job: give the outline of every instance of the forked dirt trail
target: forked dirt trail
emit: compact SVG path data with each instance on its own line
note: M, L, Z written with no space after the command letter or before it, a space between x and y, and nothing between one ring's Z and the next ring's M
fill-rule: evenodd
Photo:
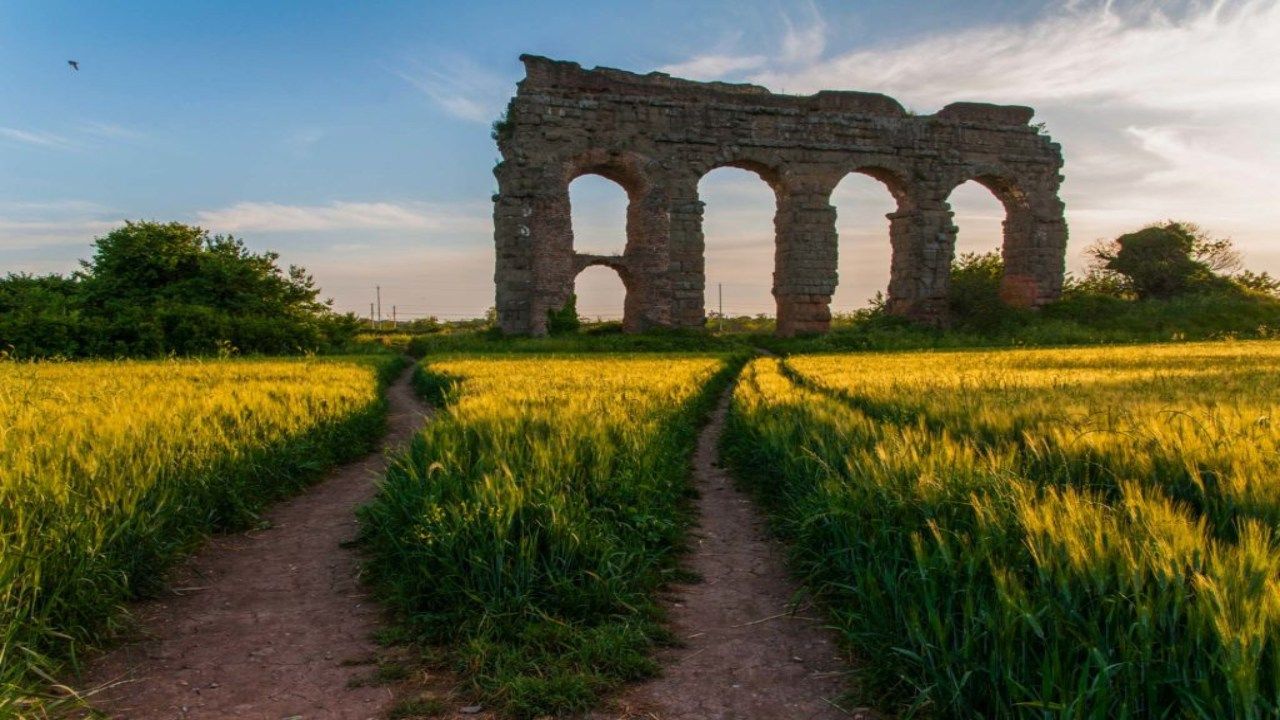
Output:
M297 497L275 506L265 514L271 529L212 539L179 574L183 579L174 596L145 604L137 614L145 639L105 655L92 665L83 688L104 688L89 700L110 717L136 719L201 719L252 718L359 719L380 717L393 701L385 687L349 687L349 683L371 672L367 663L377 649L370 636L377 627L378 610L357 581L357 556L340 545L356 535L354 509L374 495L374 480L386 466L384 451L334 469L325 479ZM389 389L388 430L381 448L400 447L421 425L428 410L411 393L407 371Z
M808 720L845 719L862 714L839 710L835 704L847 686L846 665L838 653L835 636L803 612L792 613L791 601L797 588L786 573L782 548L770 538L764 521L745 495L736 490L727 471L718 465L718 447L731 395L727 391L700 435L694 459L694 481L700 496L697 502L699 521L687 566L701 576L701 582L677 588L670 606L675 631L685 646L659 654L663 676L625 692L614 712L597 714L597 718L647 718L655 720Z

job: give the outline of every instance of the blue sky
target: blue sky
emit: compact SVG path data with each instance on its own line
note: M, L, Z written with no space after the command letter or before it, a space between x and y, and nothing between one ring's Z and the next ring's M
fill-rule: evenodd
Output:
M402 314L475 315L492 303L491 170L497 154L487 129L520 79L522 51L639 71L662 69L685 77L759 82L776 91L807 93L826 87L888 92L921 113L958 99L1031 104L1065 149L1072 266L1088 243L1167 217L1193 220L1237 240L1252 267L1280 272L1280 184L1280 11L1275 0L1155 2L668 2L279 3L207 2L62 3L0 2L0 271L65 272L89 252L91 239L125 218L176 219L235 234L310 269L339 308L366 311L375 283ZM768 312L772 198L757 177L725 169L709 175L700 188L707 203L708 281L725 284L726 310ZM888 280L887 193L868 179L851 179L837 191L842 253L838 308L856 307ZM606 181L584 177L572 187L577 235L585 247L621 250L623 194ZM1000 209L986 191L964 185L953 198L964 250L995 247ZM621 285L602 268L581 276L582 309L611 316L621 307Z

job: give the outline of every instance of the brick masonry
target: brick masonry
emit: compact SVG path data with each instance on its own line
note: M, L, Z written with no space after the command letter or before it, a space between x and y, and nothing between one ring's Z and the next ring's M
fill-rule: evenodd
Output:
M614 268L626 286L624 328L632 332L654 327L698 328L705 324L703 206L698 197L698 180L714 168L729 166L754 171L776 194L774 291L780 336L827 331L831 298L837 284L836 210L830 205L830 193L849 172L863 173L885 183L898 205L889 216L892 255L888 302L890 312L931 323L944 323L956 229L947 199L954 187L973 179L990 189L1005 206L1002 296L1011 304L1034 307L1058 298L1063 282L1067 231L1058 194L1063 164L1060 147L1028 123L1034 112L1028 107L956 102L931 115L912 115L887 95L847 91L823 91L811 96L778 95L754 85L688 81L657 72L644 75L525 55L526 75L496 132L503 160L495 170L500 192L495 196L496 304L501 328L508 334L545 334L547 311L565 306L579 272L594 264ZM629 195L625 251L616 257L575 253L568 190L573 179L595 173L619 183Z

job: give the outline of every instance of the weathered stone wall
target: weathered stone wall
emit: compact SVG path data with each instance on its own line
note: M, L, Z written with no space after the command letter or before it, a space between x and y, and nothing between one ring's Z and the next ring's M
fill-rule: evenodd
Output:
M884 182L898 203L889 217L892 258L888 302L891 312L934 323L943 322L956 232L947 198L956 186L973 179L990 188L1005 206L1003 295L1010 303L1035 307L1060 296L1067 232L1058 195L1062 162L1059 146L1030 126L1031 108L955 102L932 116L909 115L896 100L875 93L824 91L811 96L776 95L759 86L687 81L656 72L644 76L607 68L585 70L576 64L522 55L527 71L497 133L503 160L495 170L500 189L495 201L497 311L505 333L545 333L546 311L564 306L582 269L599 263L617 270L626 288L624 328L634 331L652 327L701 327L705 321L702 204L698 197L698 180L714 168L729 166L755 171L776 194L774 294L777 301L779 335L826 331L830 320L829 304L837 282L837 235L830 193L849 172L863 173ZM574 252L568 184L582 174L597 174L618 182L629 195L625 251L620 256L587 256Z

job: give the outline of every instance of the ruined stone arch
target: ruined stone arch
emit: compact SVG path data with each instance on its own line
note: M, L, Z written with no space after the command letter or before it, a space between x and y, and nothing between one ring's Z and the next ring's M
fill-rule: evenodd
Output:
M848 177L856 175L867 178L883 188L894 208L885 215L887 222L883 240L889 251L889 265L890 277L905 274L901 271L895 272L895 264L901 264L905 260L909 269L914 260L908 255L899 256L894 250L897 246L908 247L911 231L910 221L915 205L915 200L911 190L910 169L901 165L893 157L856 158L845 166L839 167L828 182L827 199L838 222L840 211L833 198L836 190ZM842 250L842 244L837 232L835 251L835 264L838 269ZM844 280L837 275L837 281L831 292L833 296Z
M1035 178L1021 178L1011 168L985 163L953 176L943 185L946 210L951 213L950 196L960 185L972 181L990 191L1004 209L1000 250L1005 269L1001 285L1001 297L1009 304L1021 307L1034 307L1055 299L1061 291L1062 273L1059 269L1051 278L1045 272L1045 266L1062 268L1055 252L1045 252L1060 243L1065 246L1066 234L1062 214L1062 204L1057 200L1056 185L1048 193L1037 188ZM953 257L956 228L953 221L950 230Z
M637 153L629 151L606 150L598 148L594 148L569 158L563 164L563 177L561 181L566 188L576 179L585 175L598 175L614 182L624 189L632 200L640 199L652 189L653 183L650 178L652 161Z
M712 163L694 166L692 170L699 183L710 173L720 169L731 168L747 171L756 175L772 189L779 196L784 190L785 167L777 158L763 157L754 157L749 153L734 152L717 156Z
M629 330L658 326L699 327L705 322L702 211L697 181L714 167L731 166L757 171L776 192L774 290L780 335L823 331L829 326L831 297L836 284L837 237L830 191L850 171L863 172L888 183L899 207L890 217L893 255L888 310L927 322L945 322L950 261L954 252L954 231L947 198L952 186L981 176L1012 198L998 178L1015 178L1019 192L1006 243L1006 299L1035 307L1055 299L1061 291L1067 232L1058 195L1061 148L1031 126L1030 108L954 102L933 115L910 115L893 99L873 93L824 91L812 96L775 95L758 86L693 82L658 73L643 75L522 55L527 74L496 133L503 160L495 169L499 187L494 204L498 320L506 333L544 333L547 311L561 306L572 291L578 265L568 214L567 183L578 174L593 172L620 183L629 194L627 247L615 263L627 273Z
M874 179L884 186L892 198L897 202L899 210L909 210L912 199L910 191L911 183L909 169L900 166L895 162L882 159L863 161L852 164L848 169L839 173L835 182L831 187L832 192L847 176L856 174Z
M735 153L726 153L715 158L714 162L692 169L697 178L694 184L697 197L696 210L687 216L693 226L687 234L687 239L693 247L685 248L684 256L689 257L691 264L696 264L698 271L691 282L696 283L697 293L696 308L691 301L687 312L689 316L706 317L706 237L704 225L706 218L706 204L703 198L703 181L718 170L730 169L743 171L755 176L772 194L772 211L770 215L770 225L772 232L773 265L768 269L766 278L777 307L776 294L776 268L778 260L778 223L783 203L787 196L783 170L776 162Z
M645 328L636 324L641 321L642 314L639 308L633 306L641 297L633 292L634 279L628 268L625 257L613 255L598 255L575 253L573 274L575 285L579 276L588 268L597 267L607 268L615 273L621 282L624 290L622 323L624 331L636 332Z

